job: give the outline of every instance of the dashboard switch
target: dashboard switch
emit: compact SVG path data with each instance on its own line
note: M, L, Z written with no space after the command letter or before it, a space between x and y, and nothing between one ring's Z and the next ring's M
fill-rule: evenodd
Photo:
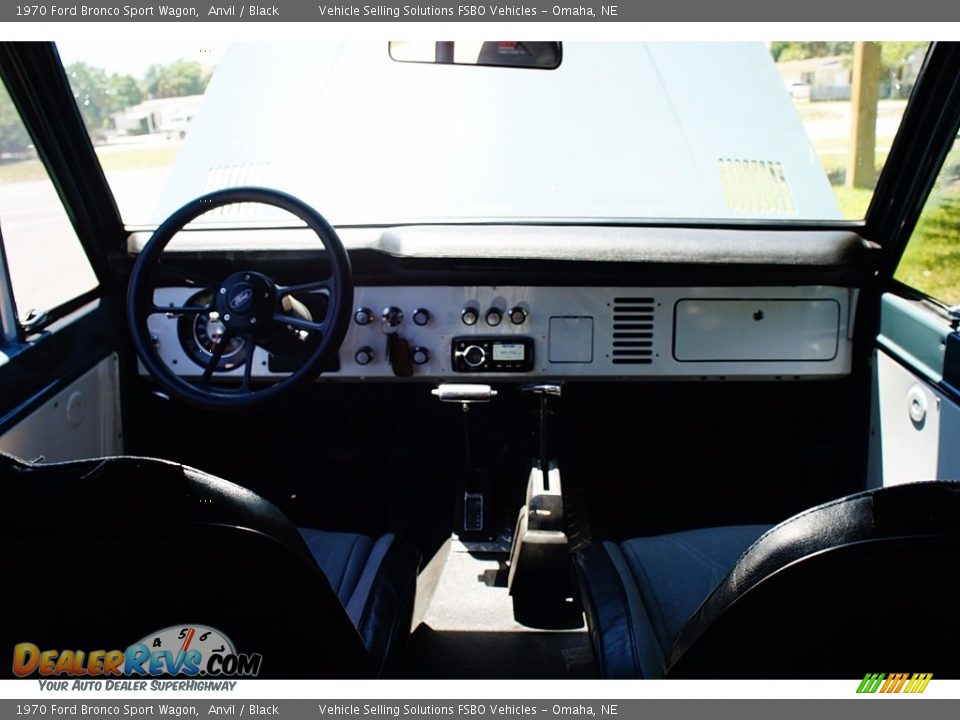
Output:
M355 360L358 365L365 366L372 362L375 358L375 354L372 348L365 346L357 349L355 356Z
M412 317L414 323L418 326L425 326L431 321L431 313L426 308L419 308L414 311Z
M373 319L373 313L368 308L362 307L355 310L354 315L354 319L355 323L362 326L370 324Z
M517 306L510 310L509 317L512 324L517 325L523 324L527 318L527 311L521 307Z
M492 308L487 311L485 318L487 324L492 327L496 327L501 323L503 316L502 311L497 308Z
M462 322L466 325L471 326L476 324L479 318L479 312L474 308L468 307L463 309L461 316Z
M411 363L411 351L408 342L402 338L395 332L387 334L387 359L390 364L395 376L400 377L409 377L413 375L413 367Z
M430 360L430 352L426 348L419 346L415 346L411 352L411 358L414 364L419 365L424 365Z
M382 313L383 329L398 327L403 321L404 316L402 310L394 306L391 306L384 309Z

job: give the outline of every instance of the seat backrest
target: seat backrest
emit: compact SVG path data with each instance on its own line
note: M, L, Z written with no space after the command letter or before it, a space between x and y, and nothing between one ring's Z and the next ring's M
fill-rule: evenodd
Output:
M207 626L231 639L238 653L262 655L259 677L368 677L371 664L358 633L295 528L275 506L242 487L183 466L154 459L122 457L34 466L0 453L0 573L4 586L4 617L0 627L0 652L11 653L15 644L30 642L42 650L123 649L168 627ZM0 662L4 676L12 672L11 662Z
M932 673L940 677L960 676L960 511L960 483L935 481L895 486L858 493L808 510L769 530L743 553L731 572L707 598L678 635L667 664L667 677L754 678L862 678L866 672Z

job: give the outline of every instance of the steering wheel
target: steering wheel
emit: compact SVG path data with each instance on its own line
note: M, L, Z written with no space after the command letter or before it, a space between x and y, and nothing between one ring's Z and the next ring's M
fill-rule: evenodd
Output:
M127 299L127 316L136 352L147 371L171 394L202 409L235 410L259 408L313 380L338 351L348 327L353 299L353 282L349 257L333 228L316 210L289 194L267 188L239 187L216 191L195 199L175 212L158 227L137 258L130 277ZM172 238L194 219L214 209L237 203L259 203L281 208L302 220L319 238L326 253L321 258L329 263L329 274L317 280L289 286L278 285L267 275L252 269L237 271L218 281L174 268L163 261L163 252ZM177 374L161 359L148 327L149 316L194 317L202 315L219 328L199 379L191 380ZM294 334L304 349L302 362L291 374L275 383L257 387L252 382L255 348L276 338L278 333ZM164 306L156 304L155 293L163 274L196 291L206 291L209 302ZM240 345L246 350L241 373L236 372L238 366L227 369L223 361L228 345ZM326 296L322 316L317 319L293 294L305 297ZM223 380L232 381L234 387L223 384Z

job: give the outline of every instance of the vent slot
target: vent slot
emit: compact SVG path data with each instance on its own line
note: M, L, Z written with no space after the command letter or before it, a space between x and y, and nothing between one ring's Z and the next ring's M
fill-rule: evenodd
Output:
M720 179L726 205L733 211L755 213L794 214L796 210L783 166L780 162L757 160L729 159L718 159Z
M613 302L612 326L613 332L610 353L611 362L615 365L646 365L652 363L653 353L655 299L650 297L616 297Z
M208 168L204 183L204 193L222 189L244 186L260 186L269 187L273 185L270 162L216 166ZM204 220L223 219L259 219L264 214L265 206L254 203L237 203L220 207L210 211L204 215Z

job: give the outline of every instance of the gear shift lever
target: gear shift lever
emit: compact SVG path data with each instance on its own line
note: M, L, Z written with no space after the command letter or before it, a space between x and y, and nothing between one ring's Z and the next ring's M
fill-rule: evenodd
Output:
M548 454L547 431L547 417L551 413L548 405L550 398L562 398L562 385L547 383L524 385L521 391L539 396L539 460L541 469L546 473L550 466L550 458Z

